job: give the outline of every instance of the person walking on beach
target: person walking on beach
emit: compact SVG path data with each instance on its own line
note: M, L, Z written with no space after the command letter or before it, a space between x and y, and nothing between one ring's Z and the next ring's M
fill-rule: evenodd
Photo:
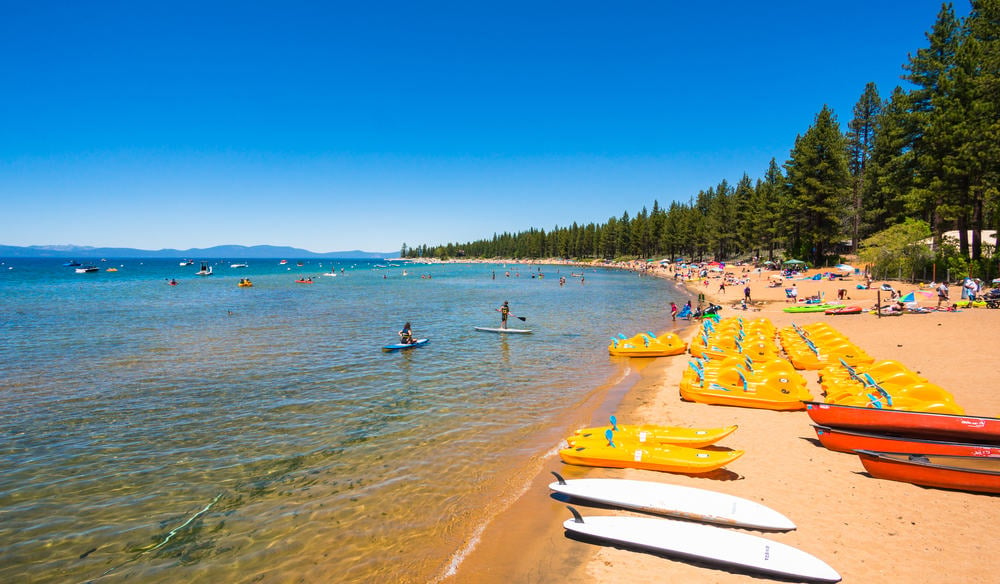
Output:
M506 330L507 326L507 322L510 311L509 305L508 301L504 301L501 307L496 310L501 313L501 328Z
M724 294L725 292L725 280L722 280L720 283L718 292Z
M938 297L938 302L936 308L940 308L942 302L948 303L949 297L948 287L946 283L943 282L939 284L937 289Z
M744 289L744 299L747 304L751 303L751 289L749 285L747 285Z
M675 302L671 302L670 307L671 317L673 321L676 321L676 317L678 312L678 308Z

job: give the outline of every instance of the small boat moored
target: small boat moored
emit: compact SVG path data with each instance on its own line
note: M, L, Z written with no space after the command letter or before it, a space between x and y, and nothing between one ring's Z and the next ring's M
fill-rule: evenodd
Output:
M824 311L825 314L830 315L838 315L861 314L864 310L859 306L846 306L841 308L831 308Z
M1000 457L1000 446L927 439L923 438L864 432L840 428L833 428L813 425L821 445L832 451L854 454L858 450L865 450L887 452L920 452L926 454L936 454L989 457Z
M1000 493L1000 457L956 456L913 453L892 453L863 450L857 452L867 472L876 478L905 482L927 487L987 493Z
M663 444L681 445L693 448L700 448L714 444L736 431L739 426L733 425L715 428L692 428L657 425L618 425L616 416L611 415L610 420L611 426L583 428L576 430L573 436L568 437L567 441L571 446L589 439L606 443L606 432L611 430L614 441L627 441L645 443L652 445Z
M619 445L612 442L603 444L588 441L587 445L580 445L559 450L559 455L563 462L576 465L613 468L631 468L689 474L700 474L707 473L720 469L745 454L743 450L707 450L667 444L650 445L631 442L625 442Z
M821 426L927 438L938 440L954 440L970 443L1000 445L1000 418L981 417L941 413L854 406L805 401L807 413L814 423Z

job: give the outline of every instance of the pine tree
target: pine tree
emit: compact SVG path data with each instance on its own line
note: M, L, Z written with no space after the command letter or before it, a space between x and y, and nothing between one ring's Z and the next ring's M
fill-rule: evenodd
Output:
M816 117L814 125L803 135L797 138L789 160L786 164L786 178L789 191L789 208L794 214L797 241L795 246L798 253L809 254L814 265L820 265L827 251L843 238L844 210L849 199L850 174L848 169L846 143L832 111L825 105Z
M944 4L931 31L927 36L929 46L918 50L904 67L907 72L906 78L917 87L910 93L911 111L917 130L911 145L919 171L914 189L908 202L910 208L929 220L937 245L948 224L954 223L962 209L960 203L962 196L958 191L956 167L953 158L957 138L955 128L948 124L954 122L958 104L954 92L954 72L960 37L960 29L951 4Z
M868 163L872 155L877 128L878 117L881 111L881 101L875 84L869 82L853 111L854 118L849 122L847 136L849 156L849 169L852 179L852 214L850 222L852 243L852 251L857 252L861 230L865 185Z
M915 157L911 148L916 132L915 120L910 114L910 96L897 86L888 100L883 103L877 122L878 131L875 136L867 170L867 179L865 183L865 200L862 216L861 240L892 225L903 221L906 216L904 204L915 187Z
M960 155L970 176L970 196L972 208L972 257L977 260L983 254L978 231L990 225L997 228L997 205L1000 198L1000 0L974 0L972 10L965 22L965 37L959 53L961 70L968 75L967 97L969 102L963 121L964 141Z

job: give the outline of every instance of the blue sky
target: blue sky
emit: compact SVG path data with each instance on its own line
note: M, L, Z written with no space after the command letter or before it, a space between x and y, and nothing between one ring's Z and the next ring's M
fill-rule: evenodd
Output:
M232 244L289 245L319 252L344 250L395 251L401 246L488 239L493 233L593 222L690 197L721 182L761 177L772 157L784 163L797 135L805 132L824 104L831 105L844 129L866 83L873 80L884 98L898 84L908 55L923 47L942 3L930 0L744 1L403 2L74 2L43 1L6 4L0 26L0 202L0 245L68 244L162 249ZM965 17L970 7L960 0L955 11Z

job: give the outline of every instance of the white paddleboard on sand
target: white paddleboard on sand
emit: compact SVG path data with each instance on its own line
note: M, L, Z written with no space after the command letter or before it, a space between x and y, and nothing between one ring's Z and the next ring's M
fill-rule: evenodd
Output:
M572 497L630 509L688 519L732 526L763 530L783 531L796 529L795 524L782 514L762 504L732 495L691 487L654 482L622 479L583 479L565 480L556 473L552 473L560 480L549 485L550 490Z
M478 326L473 328L478 331L498 333L519 334L528 334L533 331L530 329L517 329L503 328L481 327Z
M564 528L568 531L590 537L646 550L758 572L809 581L838 582L842 578L832 567L814 556L791 546L746 533L703 524L651 517L605 516L581 517L572 507L575 517L564 522Z

